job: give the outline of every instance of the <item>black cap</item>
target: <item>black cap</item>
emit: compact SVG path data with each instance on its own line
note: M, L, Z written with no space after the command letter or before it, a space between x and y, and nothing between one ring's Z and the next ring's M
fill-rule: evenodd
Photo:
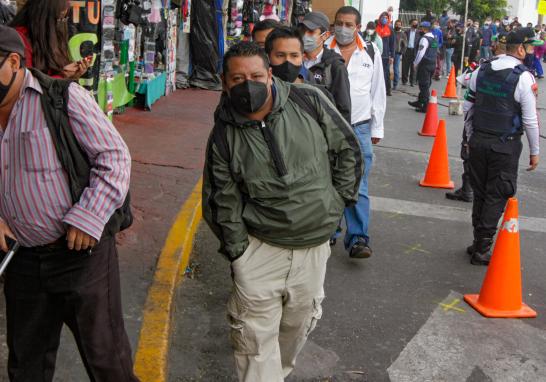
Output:
M20 36L18 32L13 28L2 25L0 25L0 51L7 53L15 53L19 54L23 58L25 58L25 47L23 41Z
M306 14L302 22L300 23L310 30L314 30L319 29L322 31L327 31L330 27L330 23L329 19L325 14L321 12L316 11L312 12Z
M520 29L513 31L508 34L506 38L506 42L508 45L525 44L534 44L537 42L535 38L535 34L532 28L520 28Z

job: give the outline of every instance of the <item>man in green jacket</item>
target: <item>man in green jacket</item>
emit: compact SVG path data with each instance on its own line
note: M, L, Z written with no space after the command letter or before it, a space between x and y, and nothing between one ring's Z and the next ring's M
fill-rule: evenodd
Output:
M297 356L322 313L323 287L327 261L330 255L329 238L336 228L345 207L356 202L363 166L358 142L350 126L321 92L310 86L289 84L273 77L266 54L254 43L243 42L232 47L224 57L223 76L224 95L215 114L215 125L208 144L203 187L203 213L205 219L221 242L220 252L230 259L234 284L227 309L239 380L249 382L281 382L293 370Z

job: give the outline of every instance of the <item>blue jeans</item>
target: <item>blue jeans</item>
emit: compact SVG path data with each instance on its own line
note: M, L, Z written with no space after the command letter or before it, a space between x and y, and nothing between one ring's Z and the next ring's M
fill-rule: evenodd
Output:
M445 52L445 61L446 75L449 75L451 71L452 63L452 57L454 52L454 48L447 48Z
M492 57L492 53L491 48L490 46L481 46L480 49L480 58L483 59L488 60Z
M400 53L396 53L394 59L394 65L393 63L394 73L393 86L396 87L398 86L400 78L400 67L402 59L402 54Z
M370 215L370 203L368 195L368 177L373 164L373 150L371 140L371 134L370 123L357 125L354 130L360 144L363 159L365 167L359 190L359 195L357 204L352 207L346 208L344 213L347 226L347 230L344 241L345 247L349 251L355 243L362 240L368 243L369 239L368 231Z
M536 72L537 76L543 76L544 74L543 69L540 58L537 58L535 55L534 62L534 68Z

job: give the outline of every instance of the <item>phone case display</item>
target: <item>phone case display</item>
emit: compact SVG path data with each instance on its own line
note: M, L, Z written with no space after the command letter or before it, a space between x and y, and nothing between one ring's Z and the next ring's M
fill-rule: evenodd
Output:
M114 0L103 0L102 5L102 47L100 69L101 67L100 79L106 81L106 106L105 111L109 119L113 120L114 107L113 80L115 73L114 68L115 50L114 45L116 21L115 20L115 5Z

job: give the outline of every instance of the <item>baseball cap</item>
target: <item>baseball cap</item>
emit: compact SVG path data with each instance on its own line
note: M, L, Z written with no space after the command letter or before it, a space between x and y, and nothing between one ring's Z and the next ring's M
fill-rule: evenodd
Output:
M315 11L306 14L303 20L300 25L303 24L307 29L312 30L321 29L321 31L325 31L329 30L330 26L330 22L328 17L322 12Z
M422 21L424 22L421 22L420 26L426 28L431 28L431 23L427 21Z
M0 25L0 51L8 53L15 53L19 54L23 58L25 58L25 47L23 42L20 36L16 30L10 27L4 25Z
M506 43L510 45L521 44L532 44L534 45L538 43L538 40L535 39L535 34L533 28L521 28L511 32L507 35L506 39Z

